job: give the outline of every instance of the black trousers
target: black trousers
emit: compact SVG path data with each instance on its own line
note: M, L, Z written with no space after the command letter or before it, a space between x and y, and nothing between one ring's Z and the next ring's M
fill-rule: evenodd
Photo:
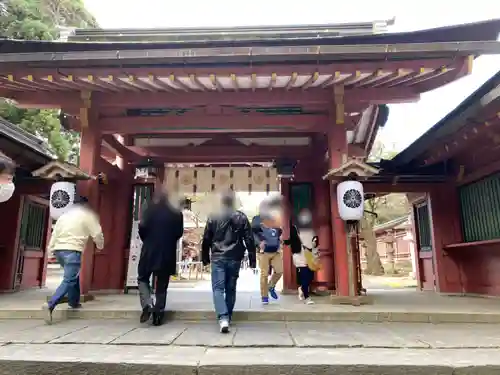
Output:
M142 270L139 274L138 279L138 287L141 306L143 309L147 306L151 306L154 312L164 312L166 305L167 291L170 279L170 275L165 273L146 271ZM156 281L155 296L155 301L153 304L152 295L152 287L150 283L151 276L153 276L153 282Z
M307 267L298 267L297 270L299 283L305 299L309 298L310 288L310 286L314 278L314 272Z

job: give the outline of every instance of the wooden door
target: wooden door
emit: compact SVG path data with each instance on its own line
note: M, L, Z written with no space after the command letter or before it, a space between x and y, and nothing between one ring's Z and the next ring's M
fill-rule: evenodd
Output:
M414 205L415 228L416 234L416 240L418 259L418 268L420 284L420 288L423 290L435 290L435 272L433 252L429 209L428 202L426 201Z
M19 232L16 270L14 278L14 290L33 287L41 287L43 284L43 277L46 264L47 255L46 253L47 227L49 220L49 212L48 201L36 197L28 196L23 197L21 223Z

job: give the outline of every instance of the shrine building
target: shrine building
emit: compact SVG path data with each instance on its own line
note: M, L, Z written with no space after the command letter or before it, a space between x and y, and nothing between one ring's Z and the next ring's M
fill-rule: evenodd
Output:
M500 274L497 266L500 261L499 251L500 245L500 71L453 110L406 149L389 161L381 163L385 172L400 175L414 175L428 182L414 185L408 196L413 206L413 218L416 240L418 280L420 289L452 294L500 295Z
M53 160L53 155L43 142L34 136L15 125L0 118L0 159L6 159L16 166L13 176L15 191L5 198L0 191L0 209L3 216L0 233L0 291L10 291L43 286L45 278L46 266L46 257L45 250L49 228L49 216L48 203L46 197L50 188L50 182L33 176L31 172L47 165Z
M25 108L59 108L63 125L81 133L79 171L90 177L78 183L78 193L86 196L100 216L106 242L104 251L96 253L91 245L86 249L81 274L82 294L124 291L132 223L139 218L134 198L150 196L152 188L163 186L194 194L232 188L236 191L263 192L280 191L291 208L291 217L285 219L285 237L299 210L309 208L313 213L314 228L319 237L322 268L316 275L316 286L333 292L340 298L355 298L360 292L359 261L344 222L339 216L336 185L354 170L360 172L366 193L380 193L396 191L428 193L433 208L435 228L452 207L443 203L452 196L448 176L409 171L405 165L416 160L415 168L419 170L454 151L452 140L430 151L419 151L431 145L427 140L421 141L418 152L399 155L389 168L364 164L379 128L384 126L389 116L388 104L417 102L422 94L470 74L477 55L500 53L497 37L500 30L499 20L411 32L393 33L374 28L374 23L362 24L251 28L135 30L77 30L64 42L0 40L0 95L13 100ZM467 252L458 247L443 256L436 243L460 243L461 239L450 234L435 235L433 239L436 264L451 262L452 253ZM284 290L296 290L291 253L284 249ZM437 268L438 291L449 291L456 287L453 271L448 275ZM156 167L155 179L136 179L136 169L147 165ZM468 181L467 166L472 159L456 163L464 181ZM20 218L14 213L8 217L2 215L3 224ZM441 207L447 213L435 214L436 207ZM46 170L38 170L37 176L45 176ZM23 258L22 249L9 249L16 252Z

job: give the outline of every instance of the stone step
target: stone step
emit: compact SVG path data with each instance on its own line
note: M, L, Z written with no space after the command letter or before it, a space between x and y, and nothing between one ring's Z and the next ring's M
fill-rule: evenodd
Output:
M500 323L500 312L492 312L476 313L445 311L385 311L381 310L369 311L318 311L313 308L309 310L302 309L298 311L290 310L258 310L236 311L233 317L234 321L301 321L324 322L333 321L366 322L451 323ZM79 319L95 320L106 319L127 319L138 320L140 313L138 309L125 309L83 308L79 310L70 310L62 306L54 311L54 320ZM215 313L211 310L176 310L167 312L167 320L196 321L215 321ZM0 319L44 319L44 312L39 308L32 308L0 309Z
M497 349L403 349L366 349L356 348L348 349L304 348L218 348L162 346L112 345L79 344L69 345L45 344L13 344L0 347L0 371L1 375L84 373L88 375L109 374L180 375L228 375L323 374L351 375L355 374L388 375L426 374L431 375L476 375L498 374L500 370L500 360Z

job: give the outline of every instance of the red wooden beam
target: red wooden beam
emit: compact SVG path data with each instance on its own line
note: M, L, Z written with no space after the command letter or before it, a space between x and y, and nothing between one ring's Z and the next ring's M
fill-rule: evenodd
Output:
M427 193L447 184L446 182L426 183L416 183L406 182L391 184L393 183L377 182L364 182L363 186L365 193Z
M461 180L457 181L457 183L459 186L473 182L485 177L491 175L500 171L500 160L497 160L485 165L478 168L474 168L474 170L464 176ZM500 154L500 150L497 150L497 154Z
M126 146L121 143L116 139L114 135L110 134L107 134L102 137L103 142L106 144L107 148L113 151L116 155L120 156L127 161L137 161L140 159L140 155L137 154L132 151Z
M170 133L181 133L185 134L194 133L226 133L230 131L241 133L249 132L254 133L258 131L263 133L284 132L324 131L329 121L327 115L241 115L229 116L167 115L156 117L115 117L103 118L99 120L99 126L102 133L113 134Z
M289 91L277 89L271 91L265 90L254 92L250 91L230 92L197 92L175 94L169 93L119 93L115 94L95 93L94 98L94 103L100 106L115 106L129 108L180 107L205 106L241 106L245 107L258 106L282 106L320 104L330 103L333 97L332 89L313 89L306 91ZM415 101L419 100L419 95L413 88L394 88L376 89L369 88L365 89L345 89L345 103L367 102L374 104L381 104L405 101Z
M133 68L128 66L125 70L121 68L93 67L44 68L24 67L16 65L6 73L16 76L23 76L32 75L37 78L60 74L66 76L71 75L75 77L93 75L97 77L107 77L111 75L118 77L131 75L148 77L149 74L156 76L167 77L171 74L178 76L188 76L192 74L200 76L214 74L228 77L232 74L249 76L253 74L270 76L273 72L279 75L290 75L295 72L300 75L311 75L316 71L322 74L334 74L338 72L345 74L353 74L358 71L364 73L379 70L395 71L399 69L411 69L417 71L421 68L438 68L459 62L467 57L462 58L459 56L451 58L391 61L341 62L314 65L308 64L287 64L283 63L278 65L236 66L204 67L141 67Z
M311 154L311 148L304 146L217 146L201 146L173 147L142 147L132 146L128 147L129 151L137 155L153 157L154 158L191 160L191 158L196 160L203 159L203 160L212 158L225 159L230 162L232 157L245 158L250 162L254 157L261 158L268 158L273 159L279 157L303 158Z
M210 156L204 155L198 156L188 156L184 157L178 156L155 157L154 160L159 163L184 164L195 164L199 165L204 164L210 165L211 164L223 164L225 165L249 163L269 163L276 159L277 155L259 155L255 156L239 155L214 155ZM299 157L295 159L302 160Z
M235 139L240 138L293 138L310 137L318 133L304 132L295 132L291 134L290 132L276 132L264 134L261 132L256 131L252 132L241 133L237 132L225 132L223 136ZM199 133L187 134L177 133L173 134L169 133L165 134L160 134L156 133L150 134L146 133L140 134L135 134L132 136L134 139L139 138L165 138L169 139L200 138L213 138L215 134L211 133L201 132Z
M182 92L178 93L156 92L126 92L110 93L94 92L92 96L92 106L107 107L134 108L188 107L197 106L285 106L317 104L327 104L331 102L333 97L332 89L312 89L307 91L297 90L288 91L280 89L269 91L268 90L231 92L192 92L188 93ZM418 101L420 97L414 88L408 87L393 88L362 88L346 89L344 102L347 106L360 102L367 104L380 104L410 102ZM63 92L54 92L49 95L43 92L8 92L3 95L15 100L22 106L34 106L79 108L81 101L79 93Z

